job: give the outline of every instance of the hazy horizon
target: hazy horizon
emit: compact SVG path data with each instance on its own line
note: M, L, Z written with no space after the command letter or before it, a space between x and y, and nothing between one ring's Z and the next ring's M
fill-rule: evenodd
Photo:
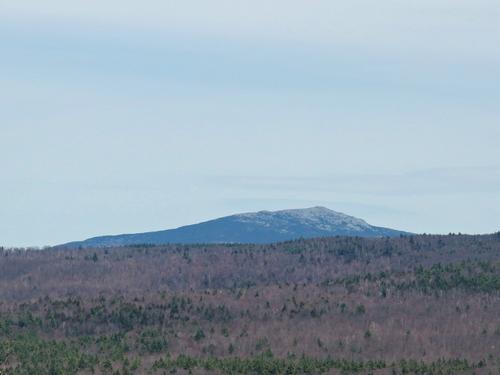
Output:
M293 1L216 1L211 2L109 1L103 3L24 0L2 4L0 77L2 109L0 113L0 246L37 246L52 245L107 234L132 233L168 229L241 212L323 206L360 218L371 224L416 233L492 233L500 230L500 51L498 47L500 3L484 0L474 2L445 0L410 2L354 0L341 4L323 0L312 3Z

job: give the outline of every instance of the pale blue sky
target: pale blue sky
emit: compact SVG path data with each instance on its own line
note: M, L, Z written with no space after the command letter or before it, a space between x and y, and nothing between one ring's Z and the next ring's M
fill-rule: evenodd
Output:
M323 205L364 219L373 224L416 232L446 233L451 232L483 233L500 230L500 22L499 1L424 0L416 1L263 1L59 1L0 1L0 245L19 246L55 244L96 235L164 229L238 212Z

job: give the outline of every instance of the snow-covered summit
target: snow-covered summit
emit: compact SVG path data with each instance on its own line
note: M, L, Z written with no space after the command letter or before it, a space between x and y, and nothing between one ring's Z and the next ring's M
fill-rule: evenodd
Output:
M343 227L352 231L362 231L370 229L372 227L363 220L355 217L319 206L300 209L291 209L275 211L263 211L234 215L234 218L243 223L252 223L269 227L278 224L282 225L288 223L291 225L302 225L315 228L324 231L334 231L340 227Z

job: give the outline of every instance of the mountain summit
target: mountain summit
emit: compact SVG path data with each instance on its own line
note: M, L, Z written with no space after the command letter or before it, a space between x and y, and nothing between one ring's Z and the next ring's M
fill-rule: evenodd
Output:
M323 207L311 207L313 208L282 210L278 211L263 211L238 214L168 230L142 233L95 237L82 241L67 243L62 247L102 247L141 244L153 244L180 243L184 244L201 243L270 243L302 238L323 237L340 235L344 236L381 237L385 236L392 237L407 234L406 232L370 225L363 220Z

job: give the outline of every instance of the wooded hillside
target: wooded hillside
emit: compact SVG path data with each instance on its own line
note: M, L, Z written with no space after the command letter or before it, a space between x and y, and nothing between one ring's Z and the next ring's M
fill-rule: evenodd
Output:
M0 369L9 374L160 374L169 373L258 374L347 373L372 374L497 374L500 368L500 234L484 236L449 235L370 239L341 237L301 240L270 245L145 246L99 249L66 250L62 249L28 250L0 250Z

